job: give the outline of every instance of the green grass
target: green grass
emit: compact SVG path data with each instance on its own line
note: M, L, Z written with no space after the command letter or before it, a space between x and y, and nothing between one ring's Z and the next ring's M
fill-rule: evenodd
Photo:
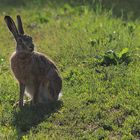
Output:
M24 0L16 4L12 4L7 5L8 0L7 0L1 5L0 14L0 93L0 139L4 139L41 140L50 139L55 140L64 139L103 140L101 139L110 140L120 140L118 139L127 140L140 139L140 62L140 21L138 16L136 17L129 18L129 15L125 16L114 13L115 9L111 11L112 2L109 6L107 2L103 6L95 1L89 1L93 3L85 1L58 1L33 0L32 3L28 3ZM9 64L9 59L12 53L15 49L15 43L12 36L8 30L3 19L6 14L10 15L15 19L16 15L20 14L23 20L25 31L32 36L39 52L43 52L55 61L63 78L63 97L58 103L47 106L39 105L35 107L32 107L27 104L22 110L12 108L13 104L18 100L19 93L18 85L11 72ZM130 11L134 11L136 14L137 2L133 4L134 10L130 5L132 4L128 2L126 7L131 7ZM106 53L110 50L118 57L118 59L110 54ZM109 59L105 59L108 54ZM101 63L105 61L105 65Z

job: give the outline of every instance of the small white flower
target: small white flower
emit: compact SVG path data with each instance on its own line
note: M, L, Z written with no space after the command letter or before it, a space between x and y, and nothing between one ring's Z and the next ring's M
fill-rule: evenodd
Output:
M116 31L113 31L114 34L116 34Z
M5 59L1 58L1 62L5 61L3 60Z

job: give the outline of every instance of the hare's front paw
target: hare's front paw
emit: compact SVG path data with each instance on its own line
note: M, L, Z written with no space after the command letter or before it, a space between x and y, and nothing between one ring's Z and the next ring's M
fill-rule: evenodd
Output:
M24 104L18 101L19 102L16 102L13 106L13 108L15 108L19 107L21 109L22 108Z
M13 108L17 108L19 104L19 100L18 102L14 103Z
M19 107L20 109L27 103L31 101L32 100L24 100L23 103L18 101L13 105L13 108L15 108Z

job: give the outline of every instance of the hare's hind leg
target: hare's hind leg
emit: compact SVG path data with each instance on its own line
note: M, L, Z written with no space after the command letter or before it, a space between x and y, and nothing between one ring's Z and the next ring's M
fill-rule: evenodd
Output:
M32 105L37 105L35 104L39 103L39 86L40 88L39 84L35 84L33 96L32 99L32 103L31 101Z
M44 81L40 84L39 91L39 103L49 103L50 101L51 99L52 101L52 98L49 94L49 81L47 80L45 81Z
M57 101L59 97L59 95L61 91L62 85L62 81L60 77L57 77L53 78L51 81L50 79L49 85L48 89L49 87L49 95L52 99L52 101Z
M49 103L54 102L58 100L60 91L61 91L62 85L62 81L59 77L55 79L52 78L51 80L46 80L41 83L39 89L39 102L42 103Z
M27 100L23 100L23 106L26 104L31 102L33 100L29 99ZM19 106L19 101L17 101L13 106L13 108L15 108Z

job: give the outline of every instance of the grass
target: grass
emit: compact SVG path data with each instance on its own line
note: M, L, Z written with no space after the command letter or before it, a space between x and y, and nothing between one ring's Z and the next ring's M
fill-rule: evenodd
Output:
M0 32L1 30L0 39L0 139L14 139L31 140L50 139L54 140L65 139L96 139L100 140L104 139L109 140L118 139L127 140L140 139L140 69L140 21L138 16L130 19L130 15L123 17L123 15L119 16L120 13L116 14L118 17L115 16L115 11L110 9L113 4L104 3L104 5L96 3L93 0L91 5L86 1L58 1L33 0L32 3L27 4L26 0L23 0L17 4L10 3L7 7L7 0L1 5L0 16ZM32 36L38 51L43 52L55 61L63 78L63 97L58 103L47 106L39 105L35 107L32 107L27 104L22 110L17 109L13 109L12 105L18 100L18 85L10 70L9 61L10 56L15 49L15 43L12 36L8 31L3 19L5 14L9 14L15 19L17 13L22 15L25 31ZM107 54L108 50L120 58L116 59L112 54ZM127 2L127 6L129 7L132 3ZM133 7L137 5L136 1L133 6ZM135 8L134 13L138 11ZM103 61L105 64L101 65ZM115 63L114 61L119 61Z

